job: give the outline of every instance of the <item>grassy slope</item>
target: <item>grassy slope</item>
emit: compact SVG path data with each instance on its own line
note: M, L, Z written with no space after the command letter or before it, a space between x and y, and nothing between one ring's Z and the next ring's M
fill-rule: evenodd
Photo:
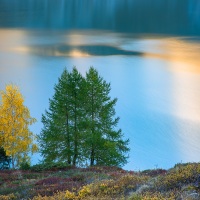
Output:
M57 199L55 200L63 199L67 200L80 199L119 199L138 200L142 199L146 200L151 199L159 200L166 199L200 199L200 189L199 191L200 182L199 178L200 172L200 164L196 163L189 164L180 164L169 170L168 171L159 169L155 170L147 170L140 172L127 171L114 167L105 167L77 168L53 168L50 170L45 170L39 169L22 171L20 170L10 170L0 171L0 200L13 199L30 199L39 200L43 199L46 200Z

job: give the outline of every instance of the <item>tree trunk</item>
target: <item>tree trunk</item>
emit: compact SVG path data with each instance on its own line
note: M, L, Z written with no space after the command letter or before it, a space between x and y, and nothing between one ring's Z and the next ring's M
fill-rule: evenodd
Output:
M91 132L92 136L91 135L92 139L92 145L91 149L90 162L90 166L94 166L94 165L95 157L94 159L95 155L94 157L95 151L94 147L95 149L95 140L94 133L95 135L94 126L94 89L92 85L92 122L91 126L92 124L91 130L92 134Z
M67 162L70 166L71 164L71 159L70 146L70 142L69 127L69 123L68 114L66 114L66 118L67 118L66 122L67 128Z
M77 104L76 106L77 96L75 91L75 102L74 117L74 154L73 161L73 165L76 166L76 163L78 155L78 140L77 125Z
M12 169L15 169L15 162L13 157L13 155L11 159L12 165Z
M94 148L92 144L92 146L90 158L90 166L94 166Z

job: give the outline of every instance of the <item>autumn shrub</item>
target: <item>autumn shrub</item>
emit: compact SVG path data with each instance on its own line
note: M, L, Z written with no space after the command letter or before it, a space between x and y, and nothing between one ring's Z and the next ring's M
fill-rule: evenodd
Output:
M0 169L0 180L6 182L6 181L10 181L15 180L19 178L19 173L16 173L16 170L3 170L1 171Z
M3 185L3 186L0 187L0 194L4 195L8 195L16 192L19 190L21 190L22 187L18 184L16 184L12 182L8 182L8 183Z
M92 166L88 168L85 168L86 171L89 171L101 173L106 173L110 172L117 171L125 172L126 171L118 167L114 166Z
M0 195L1 193L0 199L11 198L13 193L17 200L25 199L44 200L49 200L53 199L60 200L98 200L102 199L109 200L120 200L124 199L135 200L164 200L162 199L171 200L180 198L180 194L190 187L197 192L199 191L196 182L199 182L200 164L196 164L188 163L190 164L178 165L166 172L162 170L146 170L142 172L133 172L122 170L117 168L113 171L111 171L112 167L103 167L103 170L99 167L83 168L85 169L77 168L68 168L60 170L33 171L29 170L10 170L0 171Z
M145 182L145 181L149 178L145 176L125 175L118 180L114 180L112 179L108 180L104 180L91 183L92 184L82 185L83 186L78 189L74 184L72 188L71 186L70 188L69 185L67 190L65 190L65 194L63 199L67 200L98 199L121 199L125 196L131 191L136 189L139 185ZM41 187L39 192L39 190L36 191L40 194L37 198L35 196L34 200L46 200L48 195L49 196L52 194L48 193L48 188L52 193L52 188L49 188L53 185L46 185L46 189L41 194ZM58 199L57 194L56 195L54 191L54 199ZM43 184L43 190L44 188L45 184L44 186ZM61 189L58 190L61 191ZM51 199L50 196L49 199Z
M83 174L76 174L72 176L71 179L72 181L76 181L81 182L85 180L85 175Z
M15 184L14 185L11 181L11 183L6 185L5 186L0 188L0 194L3 195L7 195L14 194L16 195L17 193L17 196L20 196L20 194L25 194L26 197L27 193L26 194L28 187L29 189L29 185L25 186L27 185Z
M153 177L160 175L165 175L167 172L167 170L161 169L155 169L151 170L145 170L139 173L142 175L145 175Z
M45 176L45 174L39 173L34 173L30 171L26 171L24 172L23 173L23 179L39 179L40 177L40 179Z
M200 165L195 163L194 164L190 163L189 164L179 165L177 165L172 169L167 172L165 176L160 176L156 182L155 184L158 189L163 190L169 190L177 188L181 188L184 185L190 184L194 184L197 180L198 177L200 173Z
M94 184L91 190L94 196L109 196L113 197L123 195L121 196L126 196L130 191L134 191L139 185L145 182L148 178L146 177L133 176L129 175L124 175L126 176L123 176L117 180L106 180L99 183Z
M173 192L164 194L159 192L146 192L142 194L134 194L129 197L128 200L173 200L177 199L175 194Z
M5 182L11 179L9 177L11 176L7 173L5 173L5 169L4 171L0 171L0 184Z
M65 194L65 199L68 200L75 200L79 198L74 192L71 192L67 190Z
M32 198L32 200L66 200L65 196L65 192L56 192L56 194L55 192L53 196L44 196L38 195Z
M111 180L105 180L96 182L83 186L79 191L77 196L75 196L79 199L86 199L92 196L95 197L102 198L106 198L110 197L112 198L116 198L120 196L126 196L128 193L129 192L136 189L138 185L139 185L145 182L145 181L149 178L144 176L138 177L140 176L125 175L118 180L114 180L110 179Z
M7 195L0 195L0 200L16 200L17 198L14 194L11 194Z
M118 179L124 175L125 174L122 174L118 172L110 172L109 175L109 179L114 179L114 180Z
M108 174L102 173L88 172L87 172L85 176L85 183L88 184L99 181L110 179L110 176Z
M40 180L35 183L35 185L50 185L60 183L64 180L61 178L55 177L51 177L49 178L45 178L47 179Z
M65 190L72 191L78 191L83 185L84 184L80 182L76 182L68 179L64 179L53 177L55 178L50 178L43 180L37 182L34 187L34 194L40 194L42 196L50 196L54 194L55 192L60 191L67 191Z
M111 178L110 177L110 175L102 172L102 173L89 170L76 169L74 170L67 170L59 174L58 172L57 176L65 177L69 177L74 181L76 181L81 182L85 184L89 184L93 182L102 180L107 179Z

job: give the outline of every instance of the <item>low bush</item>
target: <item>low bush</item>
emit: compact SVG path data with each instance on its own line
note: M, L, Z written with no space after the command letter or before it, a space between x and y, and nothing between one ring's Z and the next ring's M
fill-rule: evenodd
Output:
M31 168L30 163L26 162L22 162L20 165L20 170L29 170Z
M145 170L141 172L140 173L140 174L149 176L154 177L160 175L165 175L167 172L167 170L161 169L156 169L152 170Z
M14 194L11 194L7 195L0 195L0 200L16 200L17 198Z
M157 188L161 191L166 191L174 189L179 189L185 185L189 184L193 184L197 182L200 174L200 165L196 163L191 163L187 164L181 165L180 164L175 166L175 167L168 171L165 176L160 176L157 180L155 184Z
M58 170L69 168L67 169L72 168L74 167L68 165L67 164L62 162L57 162L59 163L43 163L34 165L30 167L30 170L33 171L39 172L49 170Z
M173 192L165 194L158 192L145 192L147 193L139 194L134 194L129 197L128 200L175 200L177 199L175 194Z

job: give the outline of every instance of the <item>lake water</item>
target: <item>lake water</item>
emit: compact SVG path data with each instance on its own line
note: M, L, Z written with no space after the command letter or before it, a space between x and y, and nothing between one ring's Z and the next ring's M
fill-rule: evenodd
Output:
M54 93L53 88L65 66L70 71L74 65L83 75L93 65L104 79L111 83L111 96L118 98L116 109L117 114L120 118L119 126L123 131L125 137L130 139L130 157L125 169L140 170L150 168L169 168L178 162L199 162L200 158L200 22L200 0L110 0L106 1L92 0L42 0L15 0L11 2L6 0L0 0L0 89L4 89L5 85L11 83L18 85L25 98L25 103L30 108L31 114L39 121L30 128L38 135L42 126L41 121L41 114L49 107L48 100ZM40 155L35 155L31 162L37 163Z

